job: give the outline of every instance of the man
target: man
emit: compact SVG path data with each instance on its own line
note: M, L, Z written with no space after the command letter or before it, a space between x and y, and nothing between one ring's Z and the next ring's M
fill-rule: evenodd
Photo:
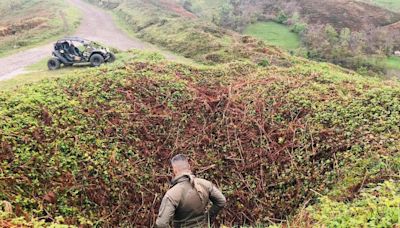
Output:
M177 228L200 227L208 227L214 221L219 211L226 205L226 200L223 194L210 182L206 180L198 178L192 175L190 166L187 158L185 155L179 154L171 159L171 164L173 169L174 177L172 181L172 188L168 190L163 199L159 210L159 214L156 223L156 227L160 228L169 227L170 222L173 221L174 227ZM210 201L212 202L212 206L208 212L205 212Z

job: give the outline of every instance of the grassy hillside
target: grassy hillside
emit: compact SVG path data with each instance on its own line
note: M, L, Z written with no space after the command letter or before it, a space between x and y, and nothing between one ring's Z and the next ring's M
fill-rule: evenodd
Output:
M383 7L389 10L393 11L400 12L400 1L394 0L365 0L366 2L375 4Z
M371 64L373 64L380 65L386 69L387 73L386 72L387 77L391 77L399 79L400 77L400 57L394 56L385 57L377 56L371 56L373 57L369 57L367 61L371 62Z
M247 36L243 37L192 17L171 2L131 0L122 4L118 1L108 2L108 6L139 36L200 62L195 64L179 64L166 61L158 55L136 52L133 59L125 52L127 62L74 71L64 71L62 77L34 83L0 93L0 227L14 224L69 224L77 226L126 227L153 227L162 196L168 188L171 171L167 160L177 153L189 153L196 175L212 180L222 189L228 200L228 205L219 218L219 223L229 226L240 225L288 225L300 227L350 227L366 225L373 227L392 227L400 223L399 197L400 163L400 82L362 76L330 64L318 63L295 57Z
M137 37L201 63L209 64L224 63L230 62L234 60L239 60L250 61L263 64L267 62L276 65L286 65L290 64L285 53L277 48L265 45L264 43L249 37L243 37L238 34L228 30L223 29L210 22L205 21L186 11L177 3L161 1L130 0L132 1L119 1L120 3L109 8L115 12L124 28L131 32ZM105 6L99 1L93 0L89 1Z
M219 17L219 13L221 9L228 1L224 0L217 1L211 0L181 0L179 2L194 13L199 16L207 19L210 21Z
M372 185L386 181L394 184L399 177L400 163L399 153L400 89L398 82L385 82L347 73L334 66L293 59L297 64L288 68L271 67L266 68L248 63L239 62L211 67L196 67L159 61L136 61L123 65L108 66L73 73L65 78L43 82L0 94L0 159L0 200L10 202L15 216L29 215L66 224L92 224L104 226L152 226L161 198L168 187L169 172L166 160L176 153L189 153L198 176L209 178L221 187L228 199L228 204L219 221L225 224L265 224L295 215L299 209L313 203L322 194L344 206L353 195L356 199L360 191L367 191ZM313 223L330 224L324 218L326 211L312 213ZM388 209L375 216L388 216L396 205L379 205ZM396 191L391 195L381 195L389 200L399 199ZM323 201L311 211L332 203ZM391 217L391 225L400 222Z
M88 67L84 65L80 66L66 67L65 66L60 69L56 71L49 71L47 65L48 59L43 59L37 63L26 68L27 72L23 74L15 76L11 79L1 81L0 86L0 91L7 91L14 90L22 86L42 81L46 79L55 79L63 77L72 74L76 70L82 70ZM115 64L123 63L129 61L133 59L137 60L150 59L163 59L163 53L158 53L150 51L140 51L132 50L128 52L120 52L116 53L116 60Z
M79 23L79 16L78 11L70 6L64 0L14 0L12 1L4 1L0 2L0 13L2 16L0 23L0 56L1 56L41 43L72 32Z
M394 10L398 8L399 4L397 0L327 0L323 1L317 0L254 0L232 1L222 0L217 3L212 3L202 0L181 0L181 2L190 2L193 10L201 15L207 14L207 11L217 15L210 19L218 19L222 17L230 17L226 24L222 23L235 30L241 31L244 25L248 25L258 19L274 19L278 17L283 13L290 17L296 13L299 13L300 19L310 25L325 24L330 24L339 30L343 28L349 28L355 31L359 31L371 29L371 27L378 27L388 25L400 21L400 14ZM240 22L235 23L231 21Z
M257 38L266 42L267 44L274 45L287 50L294 50L300 47L300 40L299 35L289 30L291 29L284 25L274 22L259 22L250 25L245 29L244 34L253 36Z
M329 0L325 1L305 0L274 1L270 0L235 1L220 1L217 8L212 7L207 11L208 7L207 1L197 0L184 0L180 2L201 18L205 18L220 26L253 35L269 44L273 44L291 50L297 49L296 54L318 61L327 61L368 75L376 74L392 76L394 74L386 72L394 71L383 63L368 61L368 59L378 55L382 58L392 55L399 45L398 38L400 14L385 9L365 2L353 0ZM204 16L204 11L217 16L210 17ZM273 23L272 21L279 22L287 27ZM301 49L298 49L300 42L301 38Z
M348 0L328 0L324 1L314 0L305 0L293 1L291 2L297 2L299 11L303 17L305 17L310 24L330 24L336 28L340 29L343 28L349 28L352 30L358 31L368 29L372 27L379 27L394 23L400 20L400 14L385 9L371 4L366 4L362 1Z

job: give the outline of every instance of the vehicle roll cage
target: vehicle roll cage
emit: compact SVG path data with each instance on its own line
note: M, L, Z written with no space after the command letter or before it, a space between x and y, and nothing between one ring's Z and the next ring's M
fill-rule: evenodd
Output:
M89 63L93 66L99 66L104 63L109 63L115 61L115 55L107 48L93 41L88 40L83 38L70 36L71 37L65 37L56 41L54 44L54 48L52 52L52 58L48 62L48 66L50 70L59 69L61 64L63 64L66 66L70 66L74 64Z
M86 39L85 39L78 37L64 37L64 38L57 41L57 43L69 42L73 41L71 42L77 41L75 42L86 43L93 43L93 42Z

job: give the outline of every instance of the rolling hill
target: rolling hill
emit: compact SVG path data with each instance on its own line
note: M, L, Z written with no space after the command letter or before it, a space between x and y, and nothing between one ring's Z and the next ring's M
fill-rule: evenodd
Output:
M349 28L355 31L368 29L372 27L381 27L400 21L400 15L376 6L357 1L343 0L329 0L325 1L311 0L302 0L298 2L301 9L301 14L305 16L310 23L317 24L330 24L337 28Z
M246 23L250 23L258 19L266 20L275 19L282 10L290 16L296 12L300 13L301 18L309 24L329 24L338 29L347 28L356 31L385 26L400 21L400 14L382 7L383 3L375 4L380 1L372 1L368 0L364 1L350 0L328 0L324 1L312 0L291 0L287 1L281 0L276 1L268 0L247 0L229 3L229 1L219 1L213 5L207 1L201 0L188 0L180 2L190 2L190 8L193 12L210 20L214 20L221 16L222 11L226 8L232 7L234 16L239 16ZM386 3L386 6L390 6L390 3Z
M400 92L398 83L381 81L347 73L334 66L293 59L296 63L291 67L261 67L252 64L239 62L211 67L197 67L158 61L136 61L125 64L86 70L57 80L50 80L1 94L0 128L1 186L1 199L11 203L16 215L30 214L35 217L63 218L63 223L76 225L88 223L104 226L152 226L160 200L168 185L168 158L176 152L188 153L199 176L209 178L218 183L228 198L228 205L220 220L223 224L265 224L296 215L296 210L318 199L315 192L329 197L330 202L346 203L349 197L358 198L358 191L369 191L385 181L395 184L399 169L399 148ZM398 193L386 196L391 200L398 200ZM310 213L311 218L320 214L326 216L324 211ZM331 205L315 204L314 209ZM384 210L393 210L393 206L387 205ZM315 217L315 222L325 222ZM392 216L384 213L379 216Z
M168 186L170 177L168 159L176 153L188 153L197 176L213 180L222 190L229 200L217 223L232 227L246 225L261 227L274 226L314 227L395 226L400 223L399 201L400 161L400 89L398 81L364 76L328 63L320 63L297 57L248 36L242 36L187 13L172 5L157 1L132 0L128 2L116 1L100 1L96 3L113 10L124 26L139 37L191 58L195 63L179 63L167 61L157 54L146 55L127 52L133 60L95 68L74 71L61 78L26 85L14 90L0 93L0 202L0 226L68 224L73 226L130 227L150 227L154 224L160 201Z
M375 4L379 6L383 7L389 10L397 12L400 12L400 2L395 0L366 0L364 1L370 4Z
M52 1L48 0L41 1L35 0L16 0L12 1L4 1L0 2L0 13L2 16L0 23L0 56L15 52L28 47L51 40L58 36L70 33L76 28L79 23L79 15L77 11L62 0L56 0Z

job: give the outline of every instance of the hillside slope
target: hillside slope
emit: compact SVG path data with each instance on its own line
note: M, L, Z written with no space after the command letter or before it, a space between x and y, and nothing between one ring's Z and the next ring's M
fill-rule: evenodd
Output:
M355 31L369 29L375 27L381 27L400 21L400 14L389 11L377 6L372 5L357 1L343 0L329 0L325 1L311 0L302 0L298 2L301 7L301 12L307 19L310 23L319 24L330 24L337 28L349 28Z
M327 63L319 63L292 56L249 37L239 35L193 17L180 15L178 8L171 12L165 2L134 0L120 4L120 0L107 1L99 0L99 4L111 9L139 36L196 60L196 64L180 64L166 61L157 54L145 55L145 58L90 69L74 71L62 78L44 81L0 94L0 203L0 226L26 222L30 224L68 224L77 226L126 227L153 227L161 199L168 188L171 175L168 159L179 152L189 154L195 175L211 180L222 189L228 200L227 207L223 210L218 223L230 226L252 225L266 226L276 223L298 227L361 226L366 225L392 227L400 223L399 193L400 169L400 82L363 76Z
M56 0L52 1L48 0L41 1L35 0L17 0L13 1L4 1L0 2L0 15L2 15L0 23L0 56L28 47L38 44L55 37L73 32L79 23L79 16L77 11L62 0Z
M370 4L374 4L385 8L392 11L396 12L400 12L400 2L396 0L362 0L365 2Z
M148 227L153 225L161 197L168 187L168 158L177 153L189 153L197 175L211 179L221 187L228 199L228 204L219 221L227 225L268 223L294 215L299 208L316 198L315 192L330 194L333 199L343 200L363 189L369 183L398 180L399 156L400 86L395 82L386 82L346 73L334 66L293 59L296 65L288 68L264 68L251 64L238 62L212 67L195 67L164 62L135 61L127 64L87 70L62 79L44 82L0 95L0 159L0 199L11 203L17 216L27 214L52 220L61 215L63 223L76 225L86 223L101 225Z
M329 24L339 30L343 28L349 28L354 31L367 30L373 28L385 26L400 21L400 14L378 6L367 0L363 2L355 0L327 0L323 1L313 0L256 0L230 1L224 0L212 4L207 1L201 0L187 0L180 3L183 5L189 1L188 7L198 15L215 22L220 22L223 18L228 16L233 20L240 18L236 23L231 23L229 27L234 28L240 31L248 24L253 22L258 19L265 20L275 20L282 12L286 13L289 17L296 13L300 14L301 19L312 25L320 24L324 25ZM223 15L229 13L230 8L232 15ZM228 26L230 21L227 21Z
M287 54L275 47L267 46L262 42L248 37L243 37L235 32L220 28L214 24L192 16L177 3L175 4L171 3L167 4L163 1L153 0L154 1L136 0L124 1L120 0L114 1L113 4L107 4L99 0L91 0L89 1L112 10L122 22L127 30L131 31L137 37L151 43L199 62L206 64L226 63L235 60L244 60L262 64L266 62L276 65L290 65Z
M292 16L297 11L300 15L308 24L330 24L339 30L343 28L349 28L354 31L360 31L385 26L400 21L400 14L372 4L354 0L328 0L324 1L312 0L295 0L283 1L245 0L235 5L237 11L236 15L263 15L267 18L276 17L282 11Z

